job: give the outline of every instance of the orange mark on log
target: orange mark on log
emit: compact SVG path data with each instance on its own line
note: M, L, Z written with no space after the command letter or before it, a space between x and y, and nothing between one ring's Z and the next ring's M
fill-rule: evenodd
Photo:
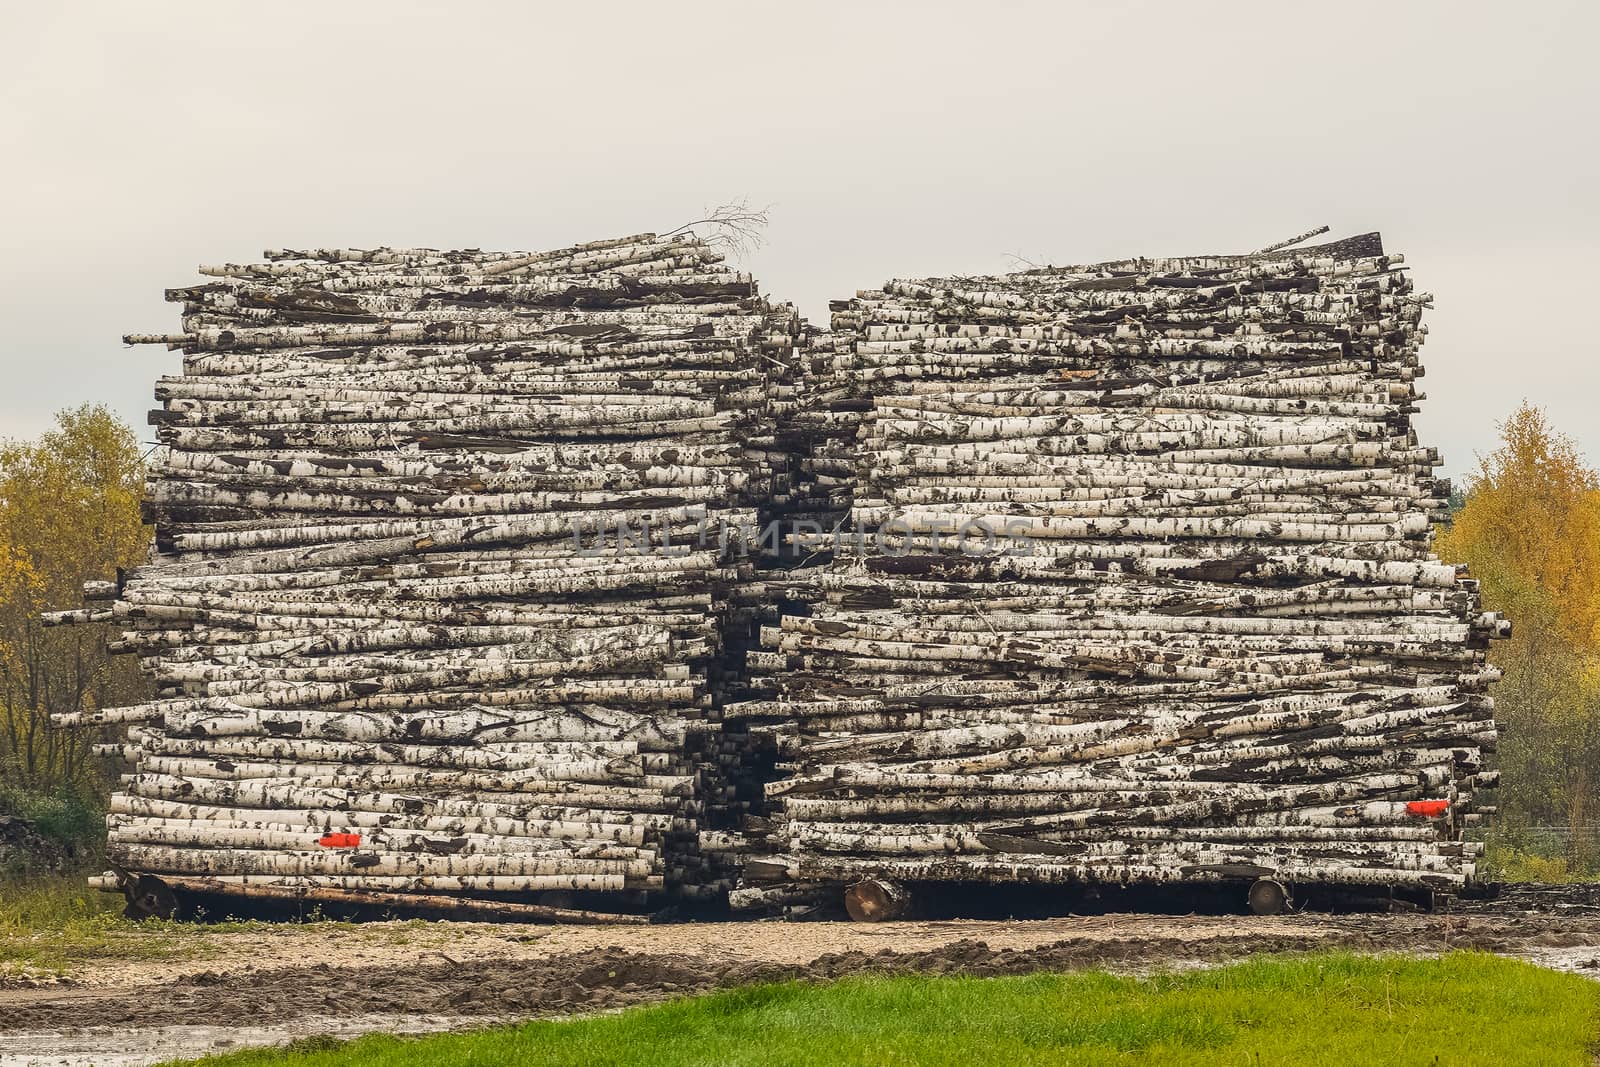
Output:
M361 842L360 834L346 833L330 833L322 836L317 843L322 847L329 848L358 848Z
M1424 800L1407 802L1406 809L1408 815L1431 818L1442 816L1448 811L1449 801L1442 800Z

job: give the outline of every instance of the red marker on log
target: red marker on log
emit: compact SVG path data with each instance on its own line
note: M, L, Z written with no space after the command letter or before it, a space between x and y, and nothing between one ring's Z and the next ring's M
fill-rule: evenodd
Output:
M351 833L329 833L322 836L317 843L322 847L329 848L356 848L360 846L361 838L359 834Z

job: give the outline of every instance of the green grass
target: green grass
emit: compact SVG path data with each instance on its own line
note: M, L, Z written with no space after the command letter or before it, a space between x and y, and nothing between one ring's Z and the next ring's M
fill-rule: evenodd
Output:
M122 899L90 889L81 875L0 879L0 978L21 973L68 973L73 961L125 954L129 946L118 935L120 927L131 926L120 919Z
M286 924L231 920L194 923L148 920L136 923L122 918L123 898L88 887L82 874L0 879L0 979L72 974L83 965L98 960L166 960L202 958L220 949L215 935L242 931L283 932ZM315 911L304 922L329 923Z
M1591 867L1575 867L1567 857L1542 855L1499 843L1491 843L1485 852L1482 864L1487 877L1497 881L1514 882L1534 882L1556 884L1575 884L1600 881L1600 872Z
M651 1067L765 1065L1062 1065L1322 1065L1352 1067L1409 1065L1591 1067L1600 1023L1600 988L1589 980L1483 954L1456 953L1432 960L1335 954L1255 960L1223 968L1138 979L1089 972L986 979L951 977L856 978L825 984L797 983L752 987L609 1015L415 1039L372 1036L338 1046L322 1038L286 1049L255 1050L196 1062L222 1067L269 1065L364 1067L647 1064Z

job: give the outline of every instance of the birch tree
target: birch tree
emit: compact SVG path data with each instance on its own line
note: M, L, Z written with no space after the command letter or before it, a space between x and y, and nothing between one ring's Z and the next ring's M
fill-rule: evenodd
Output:
M146 691L134 663L111 659L104 626L51 630L40 626L39 614L48 608L81 603L82 584L141 562L151 535L140 521L138 500L143 477L137 439L103 407L87 406L59 414L56 427L35 441L0 443L0 778L26 789L44 791L95 784L89 738L83 730L53 726L50 715L134 702Z
M1524 403L1502 424L1501 446L1481 459L1463 503L1437 541L1440 553L1464 561L1482 584L1485 602L1517 618L1515 636L1494 653L1507 675L1497 710L1506 727L1503 749L1504 803L1512 820L1539 823L1562 822L1574 829L1572 862L1581 866L1596 859L1582 854L1583 829L1600 817L1600 473L1587 465L1574 442L1551 426L1543 412Z

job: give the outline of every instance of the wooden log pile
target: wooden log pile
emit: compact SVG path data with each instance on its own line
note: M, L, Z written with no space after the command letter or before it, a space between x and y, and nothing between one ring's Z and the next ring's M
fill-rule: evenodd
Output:
M831 554L831 540L827 538L805 545L801 539L808 530L825 534L848 524L856 483L856 437L864 411L871 409L870 384L855 377L847 361L840 359L840 346L850 344L847 337L808 328L797 350L796 366L803 403L779 416L779 430L794 473L790 493L792 505L784 515L789 521L784 530L790 552L786 558L805 566Z
M861 880L1128 884L1243 879L1451 891L1473 877L1475 845L1462 841L1496 736L1484 649L1510 625L1480 608L1476 584L1428 550L1449 491L1413 430L1425 296L1375 233L1343 242L1249 255L1145 259L981 277L897 280L834 305L831 366L819 369L818 423L861 407L851 523L824 567L792 572L771 593L790 602L763 630L748 698L727 707L728 719L778 740L782 777L767 788L771 809L743 837L751 902L809 898L817 885Z
M183 308L182 332L125 338L182 349L184 374L160 380L152 419L166 448L153 467L144 508L158 535L151 563L89 592L98 603L50 622L113 622L159 686L150 704L62 716L60 722L126 725L126 740L109 748L134 763L111 801L111 858L125 870L280 896L285 890L417 893L719 891L734 875L699 839L740 815L726 773L741 756L720 739L714 698L732 594L752 572L758 517L788 473L773 414L792 395L798 319L693 235L637 236L536 253L402 249L269 251L265 263L201 267L204 283L168 292Z

